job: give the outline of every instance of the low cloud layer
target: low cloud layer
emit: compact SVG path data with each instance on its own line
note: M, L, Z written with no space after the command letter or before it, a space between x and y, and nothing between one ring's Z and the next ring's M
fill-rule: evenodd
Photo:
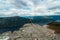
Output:
M0 16L4 17L5 16L7 17L10 16L8 17L13 16L45 16L56 15L60 15L60 0L0 0Z

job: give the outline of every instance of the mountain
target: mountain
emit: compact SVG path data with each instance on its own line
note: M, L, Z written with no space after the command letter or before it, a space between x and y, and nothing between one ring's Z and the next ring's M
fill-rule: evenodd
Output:
M16 16L14 17L4 17L0 18L0 27L13 27L22 26L26 23L30 23L29 19L21 17Z
M55 15L56 16L52 15L54 16L35 16L23 17L16 16L12 17L0 17L0 27L13 27L22 26L27 23L32 23L30 22L35 23L44 24L48 24L48 23L53 21L60 20L60 16L58 15L59 16Z
M60 20L60 15L53 15L49 16L46 16L50 18L52 17L52 19L56 20Z
M49 24L48 23L60 20L60 15L52 15L48 16L27 16L23 18L28 18L29 19L30 18L34 24L35 23L45 24Z
M7 32L5 31L10 31L14 32L12 31L17 30L25 24L29 23L33 22L31 23L36 23L42 25L50 23L48 22L56 21L58 19L59 21L60 16L35 16L23 17L15 16L13 17L0 17L0 33ZM51 17L52 17L52 18L51 19Z
M31 19L32 23L44 24L49 24L47 23L51 22L56 20L54 19L49 16L26 16L23 18Z

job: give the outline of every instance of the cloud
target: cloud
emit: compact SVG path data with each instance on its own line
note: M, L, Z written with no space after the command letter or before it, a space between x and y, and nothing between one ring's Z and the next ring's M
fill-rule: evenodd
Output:
M53 7L60 6L60 1L54 0L25 0L27 1L22 0L22 2L27 2L25 3L27 6L28 7L31 9L30 12L31 13L33 14L30 14L34 16L41 15L39 16L46 15L55 15L55 12L51 9L51 12L47 12L49 11L49 8L55 8ZM54 9L55 11L57 10L55 9ZM23 7L25 7L24 5ZM20 8L20 7L19 6L19 8ZM26 12L27 12L27 11L26 10ZM59 14L58 13L58 15L59 15Z
M14 16L15 15L16 17L16 13L13 13L17 11L15 9L13 10L12 8L11 10L5 11L0 11L0 16L1 14L3 18L4 16L7 17Z
M2 0L4 1L1 0L0 3L1 7L0 5L0 16L44 16L48 15L46 16L50 15L59 15L59 13L57 12L60 12L60 0ZM57 14L57 13L58 13L58 14Z

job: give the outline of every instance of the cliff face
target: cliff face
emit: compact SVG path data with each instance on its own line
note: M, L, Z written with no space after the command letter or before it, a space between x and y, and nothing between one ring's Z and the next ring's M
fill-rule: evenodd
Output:
M19 30L16 30L12 32L10 31L4 33L0 36L1 37L1 36L5 36L4 40L5 39L8 38L9 40L58 40L58 38L55 38L55 34L54 34L54 31L46 28L46 27L41 26L37 24L34 24L32 23L32 24L26 24L22 28L19 28ZM7 37L6 37L6 34L7 34ZM59 39L60 39L60 36L59 36ZM55 39L54 38L55 38ZM3 39L2 39L3 40Z

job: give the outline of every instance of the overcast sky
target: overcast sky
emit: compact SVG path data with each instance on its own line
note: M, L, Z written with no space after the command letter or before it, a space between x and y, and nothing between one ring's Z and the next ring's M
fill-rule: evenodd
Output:
M0 17L3 16L1 17L6 16L8 17L9 16L43 16L56 15L60 15L60 0L0 0Z

